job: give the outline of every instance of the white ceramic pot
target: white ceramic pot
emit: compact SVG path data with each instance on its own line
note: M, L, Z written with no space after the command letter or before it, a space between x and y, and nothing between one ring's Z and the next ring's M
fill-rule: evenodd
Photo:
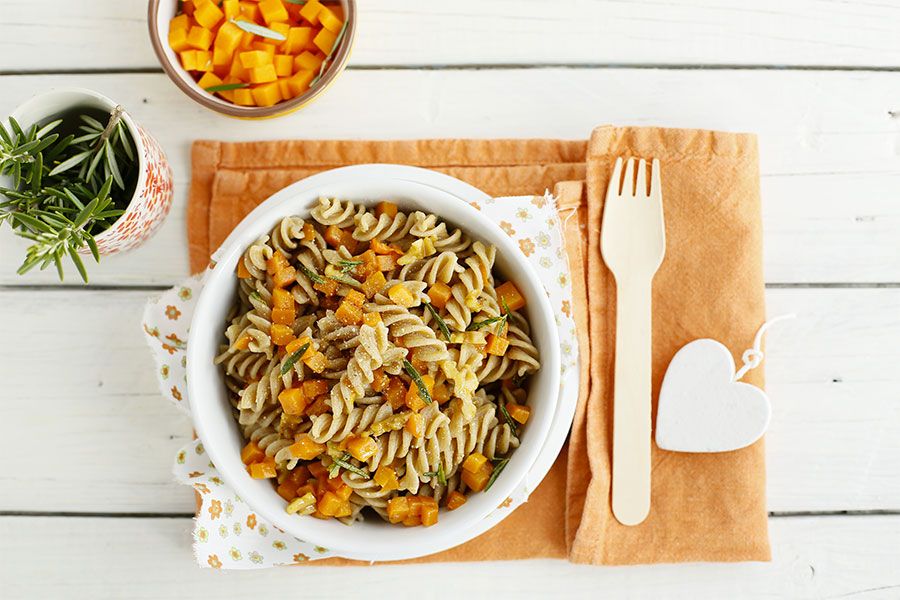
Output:
M160 145L138 125L127 112L123 112L123 118L137 151L138 163L138 178L134 193L122 215L106 230L94 236L100 253L107 255L130 249L141 244L157 230L170 210L173 196L172 170ZM59 88L37 95L20 105L11 115L25 129L36 123L48 122L54 117L74 107L94 108L109 113L118 105L114 101L97 92L81 88ZM79 252L89 254L90 250L86 247Z
M560 378L560 347L554 315L542 284L530 264L505 232L468 203L489 198L486 194L451 177L424 169L393 165L365 165L337 169L312 176L278 192L250 213L237 227L213 255L213 267L208 271L193 315L188 345L187 378L190 402L195 428L214 464L228 484L254 510L290 535L330 549L340 556L365 560L398 560L427 555L464 543L501 519L495 509L525 481L534 490L553 460L542 459L539 470L534 468L545 449L557 412ZM247 247L288 215L307 216L320 196L335 197L369 205L388 198L405 210L419 210L434 213L473 236L497 247L496 269L505 277L514 280L529 302L525 310L542 365L531 381L528 403L533 413L505 470L487 492L473 494L464 506L451 512L443 512L437 525L404 529L372 519L348 527L335 520L321 520L286 514L284 502L269 481L251 479L239 457L243 439L233 416L221 369L213 364L237 289L236 264ZM558 453L562 438L552 444Z

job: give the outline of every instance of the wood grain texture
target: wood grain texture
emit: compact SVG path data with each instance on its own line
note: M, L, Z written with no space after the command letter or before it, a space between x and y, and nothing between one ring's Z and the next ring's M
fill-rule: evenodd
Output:
M298 113L276 120L249 122L228 119L201 108L182 94L161 74L0 77L0 115L39 90L62 85L83 85L108 94L122 103L165 147L175 172L176 200L171 216L153 240L130 253L105 259L103 265L90 269L93 283L105 285L172 285L186 274L185 211L191 141L203 134L230 140L302 138L542 137L585 138L594 126L604 123L706 128L758 132L760 141L767 280L771 282L900 282L900 184L900 121L887 115L900 101L900 74L800 71L537 69L477 71L349 71L323 100ZM55 282L55 273L33 273L22 279L14 274L25 244L4 234L0 238L0 286Z
M897 67L900 63L900 39L895 35L900 21L900 7L893 3L849 3L824 0L763 0L751 3L738 1L661 3L648 0L621 2L613 0L557 0L551 3L539 0L458 0L452 3L405 0L364 0L359 3L359 36L350 65L567 64L821 65ZM145 2L107 0L5 0L6 17L0 24L0 71L158 68L148 40Z
M770 529L774 550L772 563L658 565L630 567L593 567L552 560L358 567L302 567L221 573L195 566L189 545L191 519L146 519L46 518L0 517L0 573L5 599L59 598L99 600L103 598L208 598L244 600L249 597L306 597L320 599L358 597L360 589L391 590L391 594L406 598L405 588L424 585L415 597L485 598L493 589L510 598L573 598L624 597L641 599L758 598L795 600L846 597L873 599L897 598L900 585L896 577L900 551L896 541L900 533L900 516L847 517L824 518L784 518L771 520ZM426 582L441 582L432 588Z
M38 292L3 291L0 296L5 315L16 315L3 324L6 337L28 343L0 345L0 377L4 382L0 411L13 426L0 440L0 455L7 457L0 479L0 510L111 512L190 512L193 508L191 491L171 480L171 464L176 450L190 439L190 424L157 390L153 364L138 324L147 294L140 291L56 291ZM774 289L767 292L769 315L797 312L799 319L774 326L768 339L767 377L774 406L773 422L767 440L770 511L900 510L900 410L896 390L900 388L900 372L894 367L900 360L900 289Z

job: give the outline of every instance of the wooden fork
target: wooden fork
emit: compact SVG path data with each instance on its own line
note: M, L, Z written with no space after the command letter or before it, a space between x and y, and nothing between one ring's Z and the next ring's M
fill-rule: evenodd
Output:
M645 160L640 160L637 167L637 181L635 185L635 158L628 159L622 178L623 161L620 157L616 162L608 187L601 228L601 251L604 261L615 277L617 290L612 471L612 510L617 520L625 525L637 525L647 517L650 507L651 376L651 300L652 280L665 255L665 231L663 215L659 160L653 159L649 193L647 189L647 166Z

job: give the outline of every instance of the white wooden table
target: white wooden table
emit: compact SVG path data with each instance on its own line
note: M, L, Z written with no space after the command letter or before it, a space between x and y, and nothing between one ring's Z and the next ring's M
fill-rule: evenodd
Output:
M37 91L56 85L89 86L118 100L163 143L175 170L176 204L163 229L144 247L91 269L92 286L58 285L51 274L15 275L24 246L4 230L0 236L0 410L0 598L120 597L167 598L329 597L371 591L386 595L416 588L425 596L679 597L900 598L900 119L890 112L900 110L900 2L855 3L824 0L775 0L666 3L572 0L360 1L360 35L349 69L324 99L290 117L264 122L238 122L207 112L182 95L161 73L146 37L145 2L137 0L4 0L0 13L0 116ZM760 135L768 313L797 312L801 318L771 332L767 370L776 413L768 438L768 490L773 559L769 564L698 564L596 569L547 560L517 562L344 569L311 568L223 574L195 568L189 548L193 494L171 480L172 453L190 438L190 426L157 392L152 365L137 324L146 298L187 275L185 220L190 141L201 137L234 140L290 138L551 137L583 138L600 123L660 125L754 131Z

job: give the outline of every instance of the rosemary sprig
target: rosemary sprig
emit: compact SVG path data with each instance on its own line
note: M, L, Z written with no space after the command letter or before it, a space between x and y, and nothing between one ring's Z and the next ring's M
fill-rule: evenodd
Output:
M514 435L518 436L518 430L516 422L512 419L505 405L502 402L498 403L499 409L502 415L512 431Z
M440 330L445 337L448 342L452 341L449 328L444 320L430 302L426 302L425 305L427 309L436 321Z
M342 273L348 273L353 270L364 262L360 260L342 260L338 262Z
M432 400L431 396L421 376L415 367L407 359L403 359L403 368L411 378L417 387L419 396L426 404L430 404Z
M290 4L299 5L305 5L307 2L307 0L283 0L286 2Z
M435 477L441 485L447 485L447 480L443 468L443 464L439 464L437 471L431 471L423 473L424 476L429 477Z
M296 363L304 354L308 349L310 344L307 342L298 350L289 356L282 365L280 374L285 375L291 370Z
M212 93L225 91L229 91L237 89L241 89L249 87L250 83L237 82L239 83L232 83L216 85L210 86L203 89L208 92Z
M477 321L470 323L466 330L467 331L477 331L493 324L498 323L500 328L502 328L503 324L507 319L507 315L505 313L504 315L488 318L481 321Z
M278 41L285 41L286 37L282 34L266 27L244 20L230 19L230 22L234 24L246 32L262 37L272 39Z
M367 480L370 474L349 462L352 457L350 454L345 452L341 457L333 458L334 462L333 464L348 471L366 478Z
M484 490L485 491L489 490L509 462L509 458L498 459L494 467L492 473Z
M300 264L299 267L302 273L312 281L315 283L325 283L326 279L302 264Z

